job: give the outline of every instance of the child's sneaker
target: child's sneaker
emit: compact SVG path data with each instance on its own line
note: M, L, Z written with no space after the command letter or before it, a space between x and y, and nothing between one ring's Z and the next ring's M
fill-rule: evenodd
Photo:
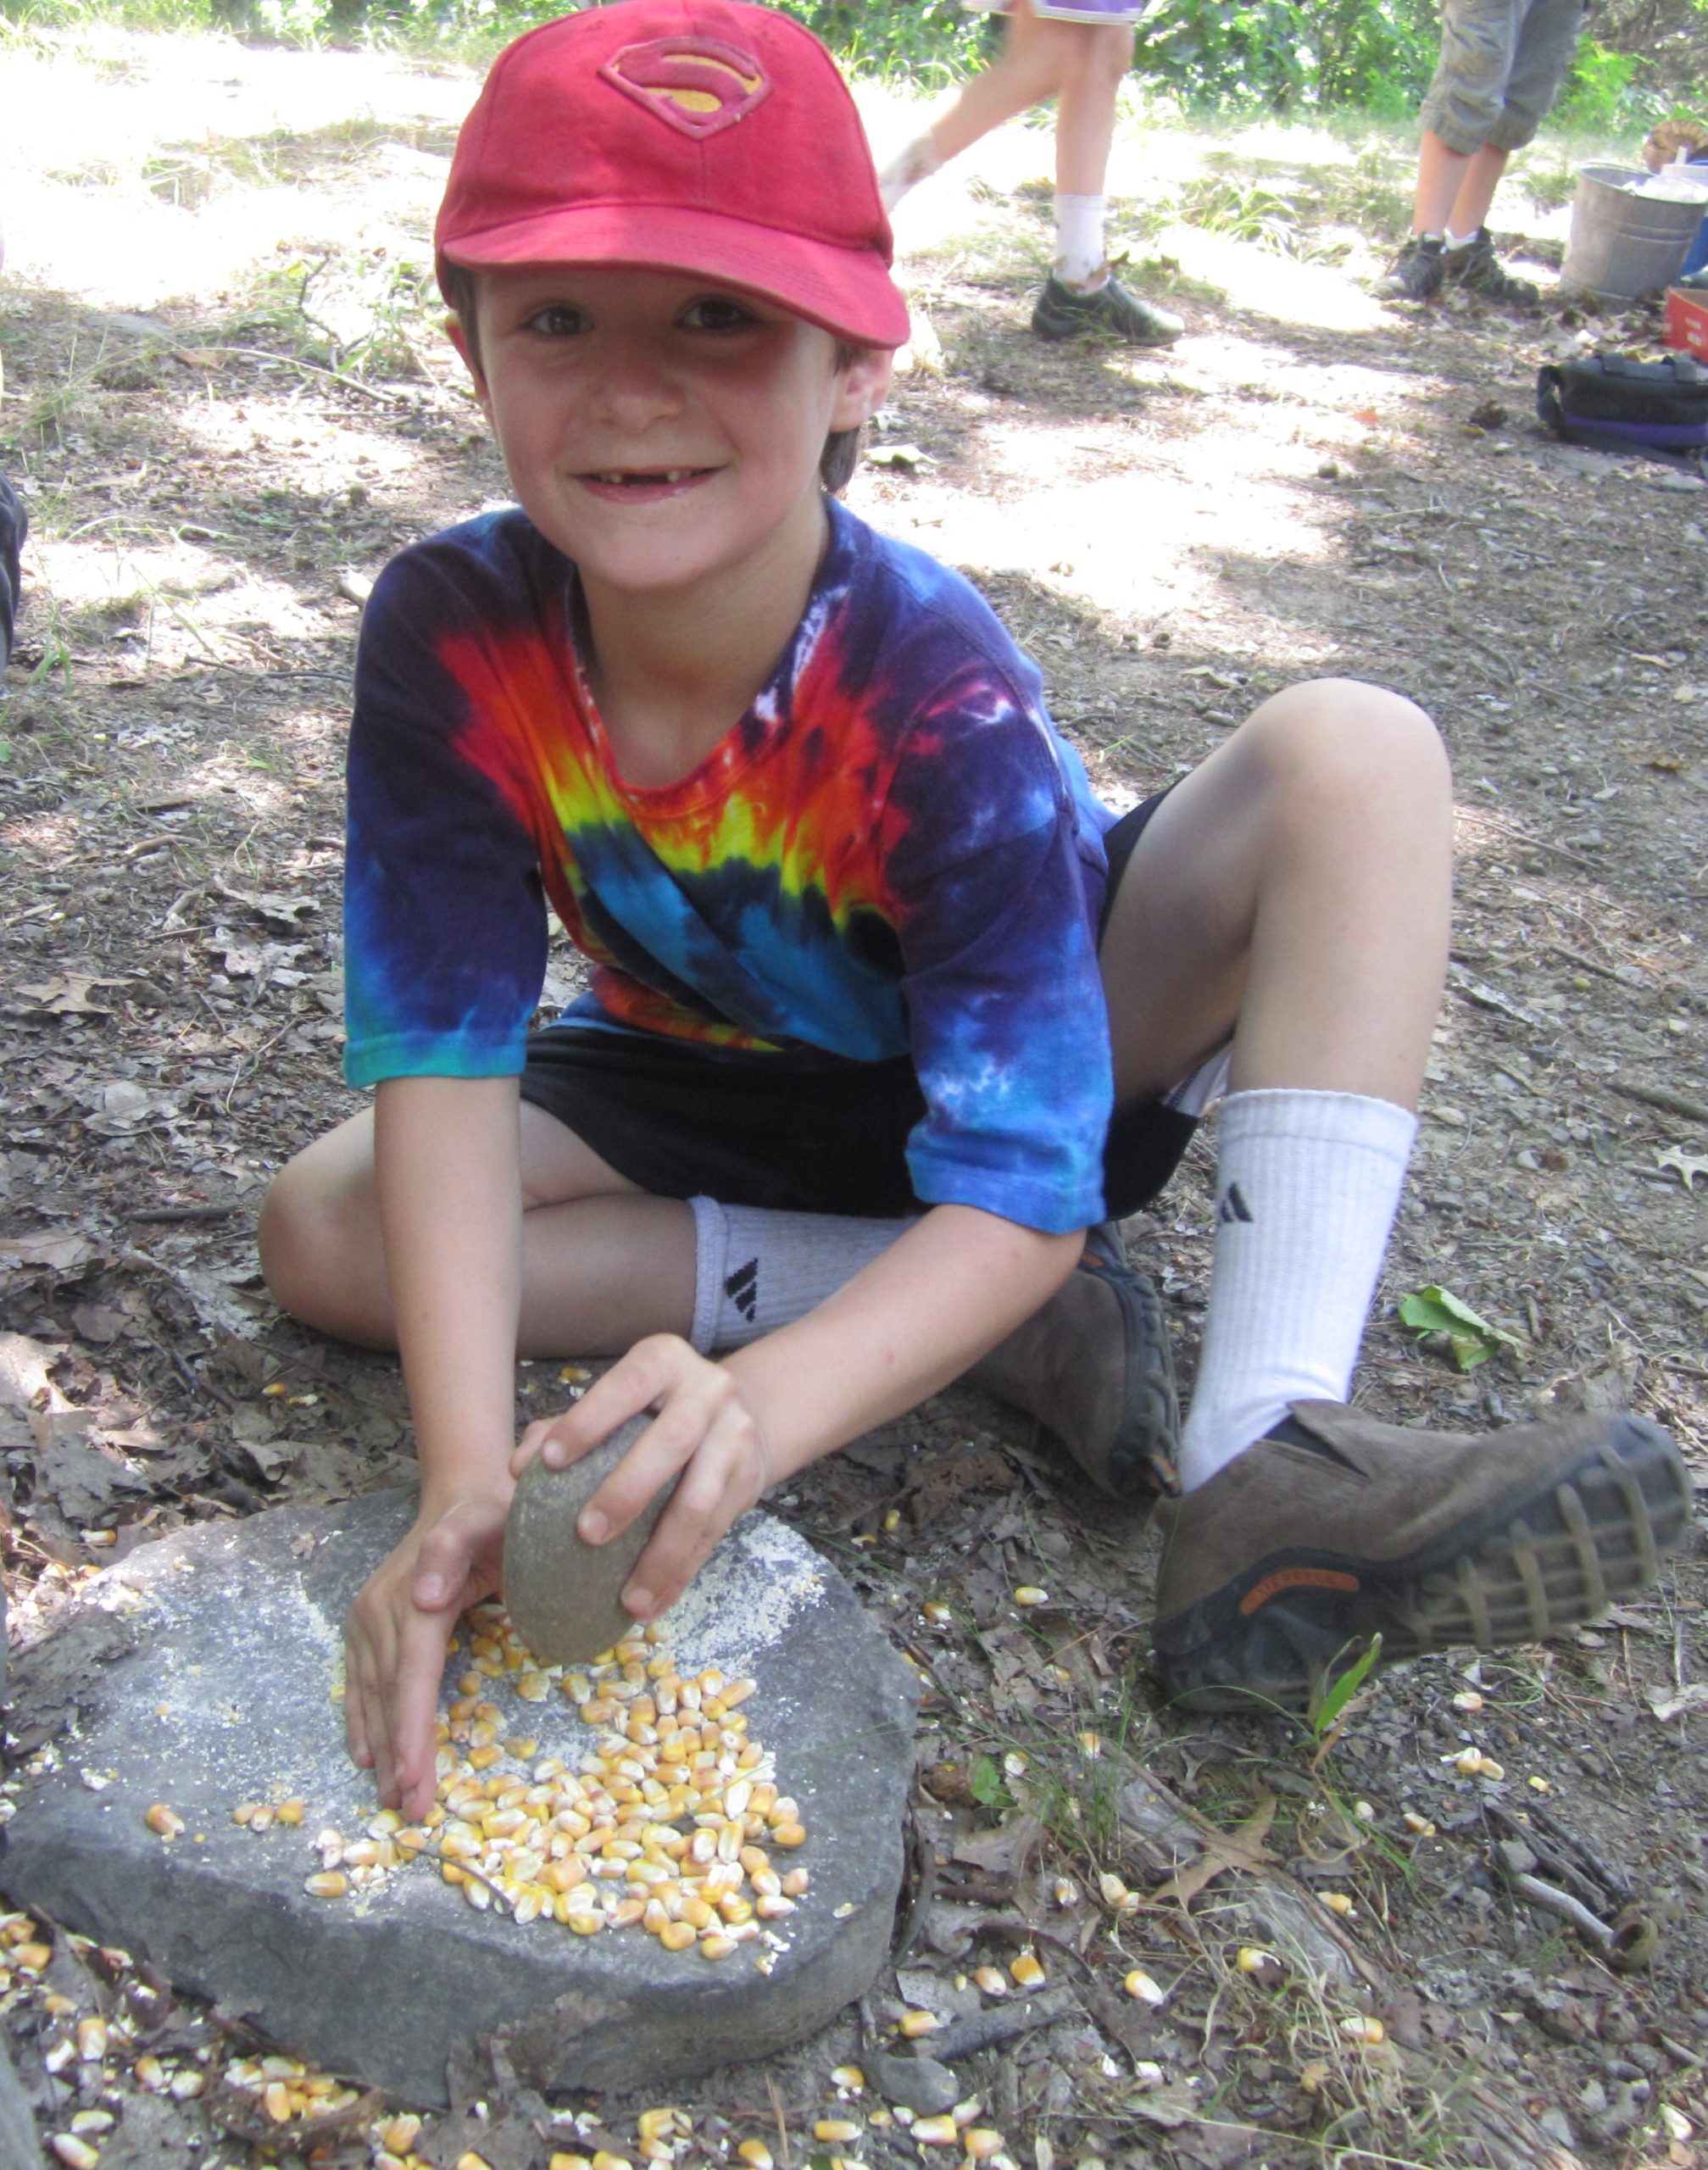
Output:
M1540 295L1535 285L1509 274L1497 254L1487 226L1482 226L1464 247L1444 249L1442 282L1498 305L1525 310L1535 309Z
M1171 1505L1157 1590L1156 1652L1168 1694L1189 1708L1309 1707L1332 1666L1378 1631L1383 1663L1455 1644L1492 1650L1538 1640L1585 1622L1655 1579L1661 1555L1679 1542L1694 1511L1691 1480L1668 1433L1632 1415L1557 1419L1478 1437L1390 1427L1337 1403L1295 1403L1289 1416L1206 1483Z
M1085 1476L1111 1495L1138 1504L1177 1493L1178 1399L1161 1299L1153 1283L1129 1266L1115 1223L1088 1230L1082 1259L1061 1289L966 1375L969 1382L1032 1414L1061 1442Z
M1089 331L1103 330L1132 343L1151 345L1171 343L1186 330L1183 320L1130 291L1111 275L1102 286L1088 292L1078 291L1051 275L1037 299L1032 316L1032 328L1036 337L1050 341L1063 340Z
M1440 291L1444 281L1444 242L1440 236L1413 235L1399 251L1383 275L1377 281L1375 292L1379 298L1423 303L1434 299Z

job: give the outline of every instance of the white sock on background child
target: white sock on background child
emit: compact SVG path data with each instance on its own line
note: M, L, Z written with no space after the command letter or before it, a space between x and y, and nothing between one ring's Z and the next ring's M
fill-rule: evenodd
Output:
M709 1197L698 1196L688 1201L694 1216L696 1247L696 1290L690 1341L703 1355L741 1347L802 1316L837 1290L914 1224L913 1218L874 1219L723 1205Z
M1058 191L1055 196L1056 241L1054 273L1060 282L1080 292L1092 291L1107 282L1108 273L1104 255L1104 233L1106 203L1105 196L1071 194Z
M1193 1396L1182 1437L1178 1474L1188 1492L1201 1485L1266 1433L1297 1399L1345 1400L1416 1131L1416 1116L1395 1104L1358 1095L1321 1091L1262 1089L1232 1093L1222 1104L1219 1119L1216 1210L1210 1300Z

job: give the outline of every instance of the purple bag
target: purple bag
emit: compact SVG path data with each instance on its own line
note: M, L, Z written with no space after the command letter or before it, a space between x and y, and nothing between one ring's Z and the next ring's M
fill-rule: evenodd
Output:
M1699 468L1708 443L1708 369L1689 355L1646 364L1611 353L1541 368L1537 379L1537 404L1539 419L1555 434L1573 442L1612 451L1638 452L1680 466Z

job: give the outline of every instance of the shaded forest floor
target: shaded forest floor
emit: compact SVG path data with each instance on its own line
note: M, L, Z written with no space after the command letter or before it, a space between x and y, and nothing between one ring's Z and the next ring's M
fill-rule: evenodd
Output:
M1456 761L1460 853L1459 928L1416 1162L1360 1372L1360 1398L1386 1417L1472 1427L1622 1399L1670 1425L1706 1482L1708 1018L1708 489L1683 475L1556 447L1530 420L1536 364L1585 342L1653 339L1655 320L1383 309L1366 288L1404 215L1405 145L1366 131L1127 131L1112 180L1142 285L1189 319L1166 353L1034 344L1026 314L1048 249L1048 136L1012 128L905 205L898 231L919 332L851 502L970 573L1045 669L1054 710L1121 805L1194 765L1267 693L1303 674L1349 673L1401 687L1437 716ZM25 609L1 725L0 1319L14 1374L49 1377L47 1414L2 1400L14 1643L32 1639L98 1565L187 1520L342 1499L413 1470L396 1371L281 1321L258 1284L253 1218L270 1171L354 1104L338 1081L340 760L359 599L398 547L503 494L503 476L435 326L426 232L470 78L367 58L98 36L12 42L0 448L31 509ZM1171 1716L1148 1668L1148 1533L1082 1488L1033 1428L958 1390L809 1472L779 1505L850 1577L925 1678L910 1951L873 2000L877 2030L905 2004L967 2018L973 1967L1035 1944L1057 1996L1004 2046L968 2050L954 2071L1021 2164L1694 2163L1708 2104L1705 1571L1699 1540L1645 1600L1556 1648L1407 1666L1360 1700L1342 1731ZM50 2073L42 2061L92 1998L124 2010L62 1938L47 1976L15 1975L0 2011L45 2134L83 2107L107 2116L102 2164L249 2161L243 2123L137 2084L142 2049L209 2071L236 2050L194 2000L156 1997L129 2053ZM694 2162L760 2134L802 2160L861 2034L852 2017L791 2057L722 2069L680 2092ZM635 2103L508 2104L496 2079L480 2119L429 2120L419 2151L448 2167L480 2128L496 2170L632 2139ZM1209 1149L1200 1142L1163 1207L1127 1233L1165 1290L1188 1374L1210 1260ZM1559 1917L1519 1902L1491 1850L1518 1835L1591 1911L1653 1927L1648 1964L1617 1973ZM1560 260L1571 156L1554 144L1521 162L1494 220L1545 287ZM1400 1299L1444 1287L1511 1338L1465 1375L1399 1324ZM919 2159L869 2087L842 2152L878 2170ZM1168 1892L1130 1781L1147 1772L1200 1887ZM1281 1937L1266 1889L1315 1926L1276 1975L1241 1972L1239 1945ZM519 1368L519 1411L550 1407L558 1367ZM366 2129L322 2139L316 2161L367 2162ZM1100 1872L1151 1895L1134 1913L1105 1910ZM875 93L871 125L882 152L909 116ZM1156 2008L1121 1994L1135 1966L1167 1992Z

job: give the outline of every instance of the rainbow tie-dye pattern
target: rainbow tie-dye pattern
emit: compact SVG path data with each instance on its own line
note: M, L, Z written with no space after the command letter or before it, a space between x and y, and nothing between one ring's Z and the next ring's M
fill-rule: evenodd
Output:
M912 1055L929 1108L908 1155L920 1196L975 1205L1038 1227L1071 1229L1100 1216L1100 1154L1110 1103L1109 1054L1092 931L1102 889L1104 814L1077 760L1044 717L1037 675L965 581L832 506L832 542L796 635L754 706L692 775L668 787L631 787L618 773L575 648L573 570L518 511L489 515L416 545L382 576L364 620L350 754L347 930L347 1076L358 1086L403 1075L491 1076L519 1073L546 963L547 901L593 965L592 987L558 1029L650 1031L739 1049L817 1049L828 1062Z

